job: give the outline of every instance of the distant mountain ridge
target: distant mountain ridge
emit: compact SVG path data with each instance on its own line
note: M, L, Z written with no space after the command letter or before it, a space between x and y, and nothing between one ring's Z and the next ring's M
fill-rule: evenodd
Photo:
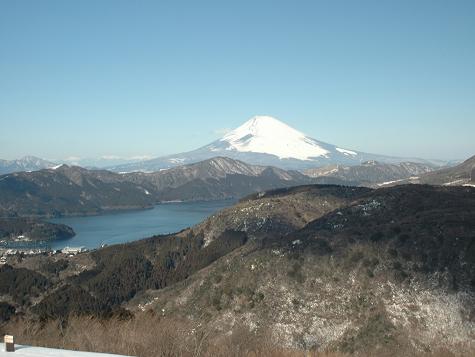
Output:
M153 172L158 170L201 161L217 156L221 156L243 161L250 164L266 166L273 166L285 169L300 170L333 164L348 165L357 165L363 162L373 160L385 163L397 163L407 161L430 164L429 160L414 158L403 158L365 153L322 142L312 138L270 116L255 116L236 129L226 134L222 138L196 150L178 154L165 156L136 163L114 166L108 169L117 172L131 172L136 171Z
M34 171L44 169L51 168L57 165L57 164L51 162L34 156L25 156L21 158L13 160L4 160L0 159L0 175L14 172L29 171Z
M323 142L308 136L277 119L270 116L255 116L237 128L229 132L220 139L202 147L192 151L154 158L148 156L122 157L111 155L105 155L95 158L70 157L65 159L56 160L56 164L52 162L31 156L16 160L0 160L0 174L24 171L33 171L65 164L92 169L106 169L117 173L140 172L154 172L175 167L199 162L216 157L226 157L245 162L252 165L271 166L287 170L303 170L332 165L355 166L370 161L375 161L386 164L396 164L404 162L410 162L438 166L454 165L454 161L432 160L417 158L405 158L367 153Z
M24 215L43 216L96 214L111 210L146 208L163 201L189 201L239 198L252 193L272 189L314 183L332 183L339 184L346 183L337 178L311 178L296 171L286 171L278 168L249 165L239 161L226 158L218 157L201 162L153 173L140 173L119 174L104 170L89 170L79 167L63 165L54 169L46 169L38 171L16 173L0 176L0 216Z
M431 172L430 172L398 182L403 184L407 183L453 186L475 186L475 157L474 155L460 164L453 167L446 168Z
M146 156L140 157L120 157L111 155L107 155L95 158L91 157L87 158L71 157L63 159L46 160L32 155L28 155L18 159L8 160L0 159L0 175L25 171L34 171L58 167L63 164L71 166L78 166L90 169L100 169L109 166L136 163L150 158Z
M71 167L64 165L55 169L45 169L37 171L14 173L0 176L0 216L6 217L11 216L46 216L69 215L83 215L96 214L109 210L141 208L151 207L155 201L145 193L143 188L128 182L124 183L119 180L109 183L97 178L97 173L78 167Z
M0 216L45 216L98 214L112 210L149 208L158 203L168 201L197 201L202 200L237 199L253 193L274 189L311 184L332 184L348 186L365 186L378 187L387 184L420 183L462 185L473 185L474 170L473 157L457 167L426 173L433 168L428 165L413 163L404 163L396 165L371 162L362 165L350 167L337 166L310 170L306 175L298 171L281 169L276 167L252 165L225 157L216 157L208 160L150 173L138 172L120 174L105 170L90 170L79 167L63 165L49 169L29 172L19 172L0 176Z
M369 161L356 166L333 165L312 169L305 170L304 173L311 177L333 177L348 181L352 181L359 182L360 185L371 186L379 185L421 175L436 170L435 166L427 164L410 162L404 162L396 164L390 164L373 161Z

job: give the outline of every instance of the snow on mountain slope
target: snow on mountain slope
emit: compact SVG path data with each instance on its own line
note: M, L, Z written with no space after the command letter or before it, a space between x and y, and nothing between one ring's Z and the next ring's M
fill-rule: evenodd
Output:
M331 165L323 167L305 170L304 173L311 177L333 177L348 181L358 182L364 185L371 186L378 184L394 183L407 178L417 176L434 170L435 166L419 163L406 162L395 164L380 163L375 161L369 161L361 164L352 166L336 165Z
M0 160L0 174L6 174L15 172L28 171L34 171L42 169L54 167L55 163L50 162L33 156L26 156L22 158L14 160Z
M428 184L432 185L455 186L473 186L475 183L475 156L472 156L460 164L452 167L443 168L439 170L426 173L407 179L404 183Z
M372 154L351 150L316 140L291 127L277 119L269 116L255 116L237 128L228 133L222 138L195 150L130 164L111 167L109 169L116 172L127 172L138 171L151 172L172 167L194 163L216 157L227 157L254 165L273 166L288 170L301 170L334 164L349 165L358 165L365 161L374 160L386 163L397 163L406 161L430 163L426 160L415 158L403 158Z
M291 158L302 160L309 160L313 157L327 156L330 152L319 145L317 141L306 136L302 133L274 118L269 116L256 116L223 137L220 141L230 144L227 150L235 150L243 152L252 152L270 154L279 157L280 159Z
M346 155L350 155L355 156L357 155L357 153L353 151L340 148L336 148L337 151Z

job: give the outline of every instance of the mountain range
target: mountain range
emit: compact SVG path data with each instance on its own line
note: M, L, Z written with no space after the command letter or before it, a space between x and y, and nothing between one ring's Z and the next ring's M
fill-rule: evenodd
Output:
M252 193L273 189L312 184L336 184L350 186L365 186L374 187L407 183L418 183L464 185L473 184L474 157L457 166L430 172L434 166L417 163L386 164L371 162L351 167L343 166L333 166L308 170L304 173L270 166L252 165L226 157L216 157L199 162L150 173L141 172L117 173L105 170L90 170L75 166L62 165L58 167L29 172L19 172L0 176L0 216L47 216L97 214L112 210L148 208L160 202L173 201L189 201L231 199L238 199Z
M453 167L445 168L431 172L424 173L424 174L397 181L396 183L401 184L409 183L418 184L445 185L443 186L475 186L475 157L474 155L460 164Z
M149 157L132 157L128 158L109 155L103 156L96 158L90 157L92 158L69 157L64 159L52 160L47 160L34 156L29 155L13 160L4 160L0 159L0 175L17 172L28 171L34 171L57 167L63 164L71 166L78 166L91 169L98 169L118 165L137 163L144 160L149 159Z
M129 172L152 172L211 159L218 156L227 157L254 165L279 167L288 170L303 170L332 165L348 166L361 165L365 162L376 161L385 164L396 164L404 162L411 162L439 167L453 165L454 161L430 160L415 158L404 158L367 153L330 144L314 139L291 127L275 118L268 116L255 116L237 128L229 132L221 138L207 145L192 151L150 159L146 156L126 158L108 155L97 158L87 158L71 157L53 162L32 156L28 156L15 160L0 160L0 174L4 174L22 171L32 171L41 169L50 168L64 164L92 169L100 168L120 173Z
M104 170L90 170L79 167L63 165L59 167L30 172L20 172L0 176L0 216L24 215L33 216L46 216L96 214L111 210L146 208L163 201L189 201L239 198L252 193L270 189L314 183L328 183L339 184L346 183L337 178L311 178L297 171L287 171L279 168L250 165L233 159L219 157L197 163L151 173L136 172L125 174L120 174Z
M25 156L21 158L13 160L4 160L0 159L0 175L14 172L29 171L33 171L55 167L58 164L33 156Z
M54 169L46 169L29 172L19 172L0 176L0 216L47 216L70 215L82 215L97 214L107 210L147 208L152 206L154 201L140 186L120 180L120 175L111 173L109 175L117 176L119 179L107 182L99 178L100 173L77 167L71 167L64 165Z
M358 182L358 185L371 186L379 186L395 182L412 177L417 177L433 171L437 168L432 165L428 164L409 162L403 162L395 164L382 163L374 161L370 161L354 166L336 165L332 165L305 170L303 173L311 177L331 177L338 178L345 181Z
M157 158L136 163L115 166L107 169L117 172L127 172L136 171L151 172L163 169L201 161L218 156L223 156L243 161L247 163L266 166L273 166L286 169L299 170L334 164L347 165L357 165L367 161L373 160L385 163L397 163L407 161L430 164L440 165L445 163L441 161L432 161L416 158L403 158L366 153L333 145L314 139L270 116L255 116L239 127L231 131L218 140L192 151Z

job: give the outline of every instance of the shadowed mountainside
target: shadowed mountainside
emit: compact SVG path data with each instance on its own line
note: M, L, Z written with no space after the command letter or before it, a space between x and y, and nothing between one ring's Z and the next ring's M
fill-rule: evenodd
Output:
M176 200L181 201L213 200L243 197L251 193L276 188L293 186L312 183L343 183L339 178L323 178L313 179L295 171L287 171L275 168L249 165L242 162L226 158L215 158L202 162L154 173L139 173L119 174L103 170L89 170L75 166L71 167L64 165L55 169L16 173L0 176L0 216L28 215L37 216L78 215L96 214L113 210L148 208L159 202Z
M0 218L0 238L9 241L14 239L21 235L31 240L42 240L63 239L72 237L76 234L71 227L61 224L56 224L47 222L43 222L36 219L14 217L16 218Z
M142 188L137 185L116 180L112 183L97 178L97 173L82 168L63 165L56 169L50 169L31 172L22 172L5 175L0 177L0 216L30 215L35 216L78 215L97 214L106 210L144 208L152 206L154 202L152 198L147 195Z

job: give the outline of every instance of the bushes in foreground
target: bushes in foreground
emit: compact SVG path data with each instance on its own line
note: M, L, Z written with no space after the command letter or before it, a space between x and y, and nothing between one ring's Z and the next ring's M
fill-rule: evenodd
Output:
M143 357L176 356L191 357L197 356L236 357L240 356L263 357L342 357L351 355L337 351L329 351L325 352L294 350L278 348L270 336L270 331L255 332L242 325L236 325L230 334L224 333L205 325L183 318L170 318L147 312L130 319L115 318L111 319L101 319L89 317L70 317L66 326L63 321L51 320L44 324L28 321L18 321L12 322L0 328L0 333L14 334L18 343L32 345L85 351L104 352ZM443 357L473 356L473 349L464 354L446 350L423 353L412 350L409 346L398 346L397 350L380 350L372 352L361 353L357 356L380 357L398 356Z

